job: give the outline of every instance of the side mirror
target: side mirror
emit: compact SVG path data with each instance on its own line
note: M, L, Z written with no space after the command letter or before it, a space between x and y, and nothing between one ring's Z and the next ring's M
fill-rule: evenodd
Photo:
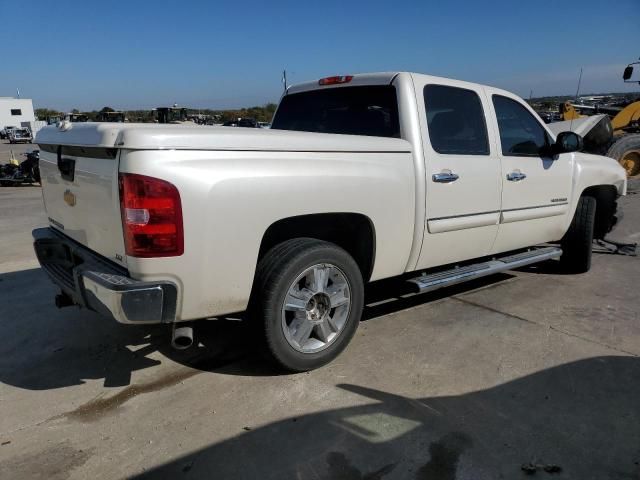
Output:
M624 81L628 81L632 76L634 68L632 68L634 67L630 65L626 67L623 73L623 79Z
M570 131L565 131L567 132L562 132L557 135L556 141L553 147L553 152L556 154L573 152L582 150L583 146L583 138L579 135L575 133Z

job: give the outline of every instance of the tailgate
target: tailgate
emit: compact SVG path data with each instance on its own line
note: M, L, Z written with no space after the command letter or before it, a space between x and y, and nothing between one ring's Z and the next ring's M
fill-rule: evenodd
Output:
M40 167L43 198L47 215L51 226L102 256L124 265L125 251L120 209L118 185L118 172L119 150L113 147L54 144L40 144ZM64 142L64 137L55 139Z

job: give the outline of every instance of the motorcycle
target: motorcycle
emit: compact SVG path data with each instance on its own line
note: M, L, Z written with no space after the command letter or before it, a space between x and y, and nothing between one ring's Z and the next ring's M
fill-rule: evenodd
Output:
M16 186L24 184L40 183L39 158L39 150L25 153L26 159L19 164L10 163L2 165L0 165L0 186Z

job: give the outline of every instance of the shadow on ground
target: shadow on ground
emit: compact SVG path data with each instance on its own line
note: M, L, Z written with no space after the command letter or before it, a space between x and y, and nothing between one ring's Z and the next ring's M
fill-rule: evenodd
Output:
M528 476L521 468L523 464L531 464L536 478L597 479L640 479L640 382L640 359L633 357L598 357L548 369L489 389L458 396L412 399L355 385L336 385L342 389L366 398L368 405L327 411L284 420L245 432L224 442L212 445L147 472L138 478L297 479L369 480L387 478L431 480L522 478ZM552 474L543 470L553 466L560 471Z
M159 365L163 356L194 369L234 375L276 375L280 374L261 354L260 343L249 322L229 319L199 322L196 331L197 346L181 352L170 348L170 329L166 326L138 326L122 325L99 316L89 311L71 307L59 310L52 304L56 290L42 270L30 269L0 275L0 305L3 305L1 320L5 341L0 344L0 381L17 387L34 390L52 389L82 384L87 379L104 379L104 387L117 387L130 385L132 372ZM482 287L497 285L513 277L504 273L429 294L412 296L403 280L375 282L368 289L363 321L374 321L378 317L408 308L433 302L448 296ZM150 357L153 352L159 352L163 355ZM238 314L238 319L242 320L243 314Z

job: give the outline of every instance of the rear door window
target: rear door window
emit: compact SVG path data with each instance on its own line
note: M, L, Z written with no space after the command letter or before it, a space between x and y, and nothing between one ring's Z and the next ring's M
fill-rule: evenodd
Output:
M395 86L383 85L381 86L363 86L328 88L309 91L284 96L278 108L271 127L273 129L313 132L400 138L400 130Z
M443 154L472 155L489 155L489 147L485 117L480 99L476 92L466 89L441 85L432 84L424 86L424 97L429 137L433 149L437 152Z

